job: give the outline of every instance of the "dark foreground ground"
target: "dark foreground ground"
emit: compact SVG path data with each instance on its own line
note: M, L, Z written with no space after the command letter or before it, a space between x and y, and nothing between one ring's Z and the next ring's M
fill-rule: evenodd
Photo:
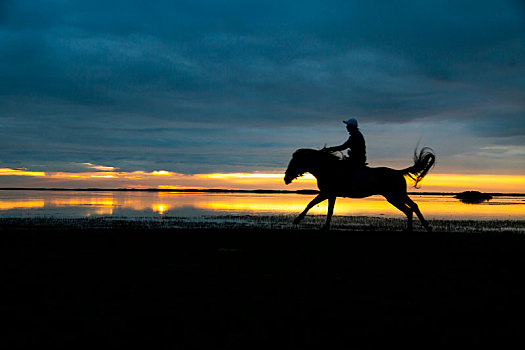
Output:
M381 341L403 349L411 345L424 349L436 344L457 344L459 338L469 342L514 338L523 345L525 290L523 285L525 258L525 235L508 233L437 233L368 232L256 229L99 229L5 228L1 228L1 295L0 310L4 323L0 345L3 350L21 347L41 348L45 345L72 349L88 345L121 348L133 345L156 349L242 349L265 348L311 349L368 348Z

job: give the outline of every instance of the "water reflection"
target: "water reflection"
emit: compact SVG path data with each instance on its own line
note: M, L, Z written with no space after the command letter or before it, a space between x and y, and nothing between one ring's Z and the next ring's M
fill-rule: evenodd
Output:
M46 201L42 200L30 200L32 199L24 200L4 200L0 199L0 210L25 209L45 207L44 206Z
M299 214L313 197L309 195L285 194L177 193L159 192L86 192L64 191L0 191L0 217L26 217L47 216L70 217L107 216L132 217L149 216L190 216L236 214L262 215L275 214ZM523 219L525 215L525 197L496 197L491 201L476 205L463 204L451 196L430 196L419 195L411 197L417 202L425 217L444 219ZM339 215L398 217L404 216L379 196L374 196L364 199L337 198L334 214ZM322 203L311 210L311 214L326 214L327 203Z
M163 214L171 209L169 205L165 204L154 204L152 205L152 209L155 213L156 212L161 215L163 215Z

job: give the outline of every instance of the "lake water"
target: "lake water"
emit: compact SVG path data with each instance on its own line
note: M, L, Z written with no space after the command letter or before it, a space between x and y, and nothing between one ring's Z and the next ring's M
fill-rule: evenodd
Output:
M145 192L58 191L0 191L0 218L14 218L50 217L65 218L100 217L187 217L231 215L276 215L299 214L315 195L283 194L212 193ZM525 220L525 197L497 197L481 204L465 204L449 195L410 195L417 204L426 218L451 220L458 219L489 220ZM380 196L374 196L364 199L337 198L334 215L343 216L364 216L394 218L404 218L403 214L388 203ZM313 208L310 214L325 214L327 206L326 201Z

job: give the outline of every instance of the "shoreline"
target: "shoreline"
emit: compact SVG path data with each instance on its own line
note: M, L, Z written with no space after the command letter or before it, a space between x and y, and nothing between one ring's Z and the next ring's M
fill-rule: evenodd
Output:
M298 225L292 225L296 214L280 215L207 215L191 217L177 216L139 217L107 217L103 216L91 217L73 217L69 218L57 217L8 217L0 218L0 229L21 229L87 230L92 229L115 230L124 228L134 230L170 230L174 229L187 230L217 229L240 230L288 230L295 231L320 230L326 219L326 215L309 215ZM525 220L465 219L429 219L428 221L432 227L434 232L453 233L512 233L525 234ZM406 218L378 217L372 216L339 216L335 215L332 220L331 231L344 232L366 231L373 232L396 232L403 231L406 227L407 222ZM418 220L414 220L414 233L426 232Z

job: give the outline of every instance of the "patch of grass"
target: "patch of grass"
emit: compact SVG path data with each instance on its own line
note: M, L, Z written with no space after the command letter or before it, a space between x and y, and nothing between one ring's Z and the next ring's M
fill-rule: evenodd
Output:
M308 230L321 228L325 221L325 215L308 215L300 225L292 225L294 215L227 215L223 216L177 217L166 216L162 217L139 217L135 218L119 217L69 218L42 217L26 218L0 218L0 227L27 229L36 228L73 229L121 229L125 228L134 229L227 229L285 229ZM504 232L525 233L525 220L428 220L435 231L440 232ZM400 231L406 229L406 220L401 218L389 218L358 216L334 216L332 222L332 230L355 231ZM414 231L425 231L416 219L414 225Z

